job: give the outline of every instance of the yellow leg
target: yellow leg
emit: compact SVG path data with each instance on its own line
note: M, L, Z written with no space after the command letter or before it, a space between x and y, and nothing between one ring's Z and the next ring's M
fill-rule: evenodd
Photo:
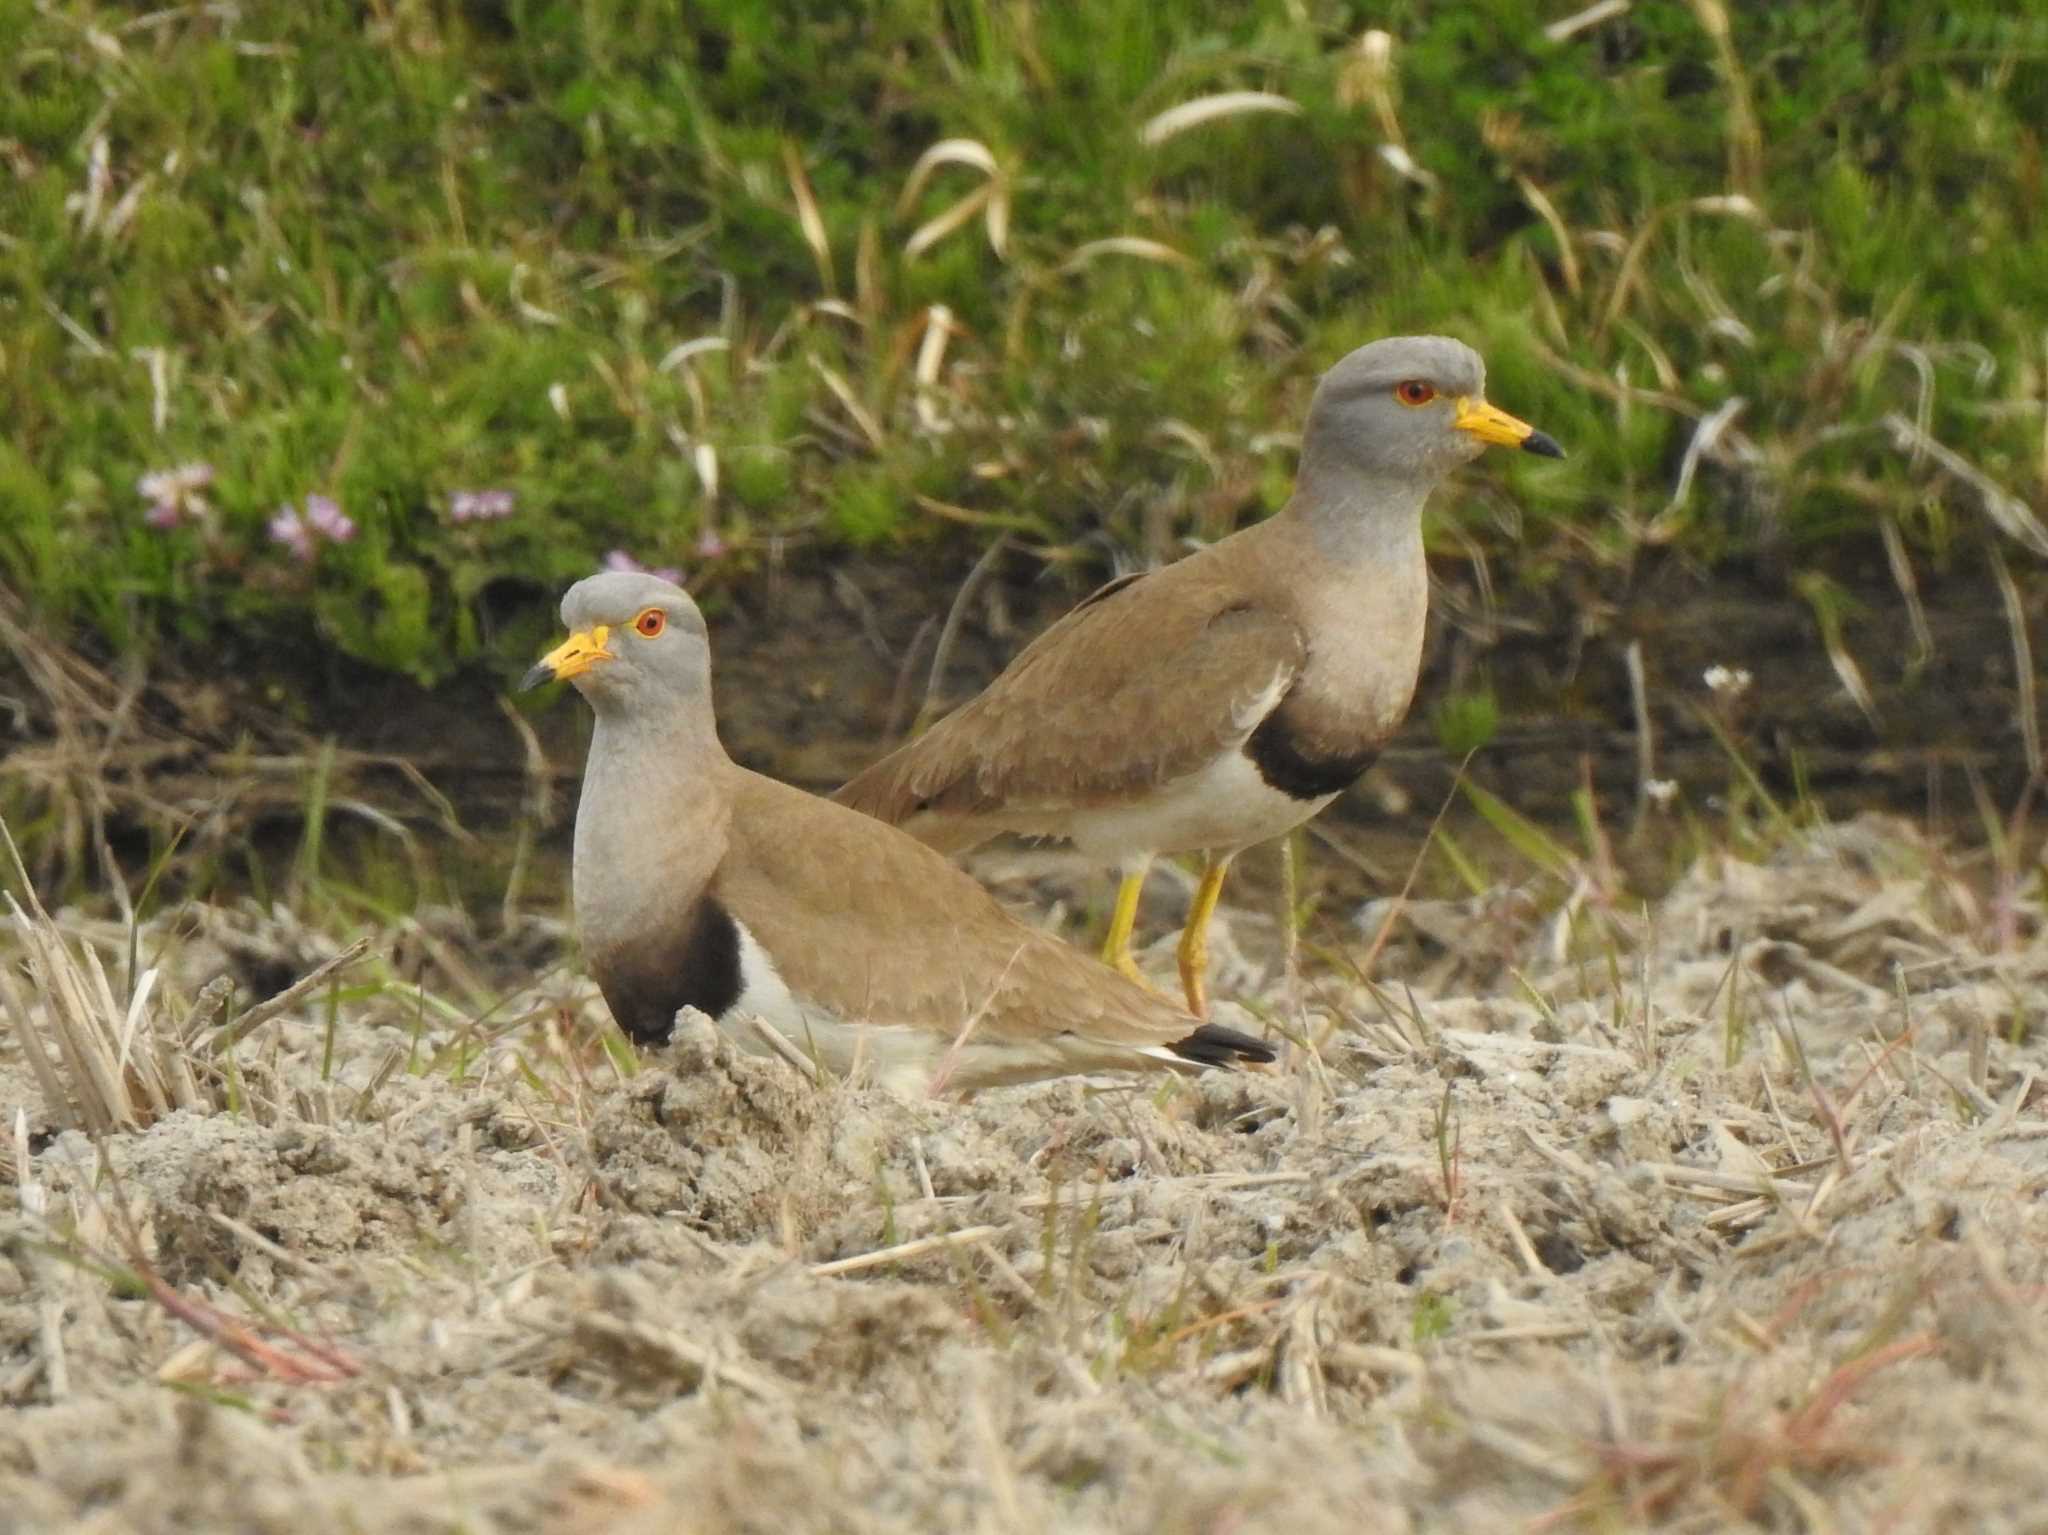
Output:
M1207 952L1206 930L1216 908L1230 861L1230 855L1211 856L1195 894L1177 953L1179 969L1189 1010L1197 1017L1206 1017L1207 1007L1206 982Z
M1140 897L1149 867L1148 860L1124 871L1103 948L1101 958L1128 978L1141 984L1148 984L1132 954L1131 943Z

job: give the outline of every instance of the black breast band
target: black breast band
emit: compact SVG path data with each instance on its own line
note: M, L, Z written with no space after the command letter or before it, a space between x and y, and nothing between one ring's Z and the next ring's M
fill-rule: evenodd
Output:
M1284 703L1267 716L1245 743L1244 751L1268 786L1295 799L1312 800L1339 792L1354 783L1379 755L1376 746L1337 753L1313 749L1302 731L1292 726Z
M719 902L707 895L697 904L693 918L675 936L628 945L608 956L598 976L606 1002L622 1031L640 1044L662 1044L669 1039L677 1010L691 1005L716 1020L732 1007L743 991L738 924Z

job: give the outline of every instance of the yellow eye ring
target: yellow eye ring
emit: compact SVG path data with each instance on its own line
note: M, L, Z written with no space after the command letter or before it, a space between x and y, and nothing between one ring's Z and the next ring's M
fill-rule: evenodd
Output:
M1430 384L1422 380L1410 379L1397 384L1394 391L1395 397L1406 406L1417 407L1427 405L1437 398L1438 391Z
M633 624L635 631L643 637L651 639L657 637L663 633L666 623L665 615L660 608L648 608L638 615Z

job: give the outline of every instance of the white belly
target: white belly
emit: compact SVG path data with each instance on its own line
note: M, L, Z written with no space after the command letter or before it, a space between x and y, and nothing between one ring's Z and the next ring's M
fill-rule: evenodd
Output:
M798 1050L836 1076L862 1076L908 1094L923 1092L949 1043L928 1030L852 1021L793 994L770 957L744 923L737 923L743 991L716 1021L720 1029L751 1054L775 1053L750 1024L757 1016Z
M1267 786L1253 763L1240 751L1232 749L1198 771L1161 785L1140 801L1122 805L1068 811L1059 816L1062 831L1082 852L1115 863L1134 855L1209 850L1230 853L1278 837L1315 815L1337 797L1334 793L1303 801Z

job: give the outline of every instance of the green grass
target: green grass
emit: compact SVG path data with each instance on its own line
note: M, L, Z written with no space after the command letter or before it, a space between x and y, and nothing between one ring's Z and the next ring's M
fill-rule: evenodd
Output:
M1317 372L1353 345L1392 330L1451 330L1488 351L1494 397L1570 446L1564 466L1504 463L1443 509L1446 557L1478 549L1536 583L1585 562L1618 570L1663 544L1705 563L1762 553L1795 569L1847 549L1877 558L1887 518L1914 556L1940 561L1986 537L1986 485L2037 503L2043 494L2040 316L2048 306L2040 102L2048 99L2048 24L1987 0L1740 6L1648 2L1556 42L1542 28L1577 7L1520 0L1396 3L986 0L338 2L223 10L0 1L0 573L50 620L120 648L207 647L236 630L252 658L307 639L430 681L498 646L522 655L537 633L494 630L490 614L555 591L615 548L707 581L745 578L776 540L830 550L982 539L1005 527L1056 550L1099 528L1135 540L1147 502L1230 485L1245 516L1284 497L1300 413ZM195 459L215 466L207 515L170 531L146 525L138 476ZM302 566L266 533L279 505L332 495L361 531ZM1268 91L1296 109L1226 116L1149 145L1140 130L1166 108L1223 91ZM1738 396L1746 403L1679 503L1672 494L1698 419ZM452 524L451 494L512 490L507 519ZM918 157L945 139L981 146L938 165L905 200ZM1904 444L1886 418L1914 423L1967 465ZM1396 133L1423 180L1399 175L1377 147ZM935 305L952 315L943 356L925 350Z

